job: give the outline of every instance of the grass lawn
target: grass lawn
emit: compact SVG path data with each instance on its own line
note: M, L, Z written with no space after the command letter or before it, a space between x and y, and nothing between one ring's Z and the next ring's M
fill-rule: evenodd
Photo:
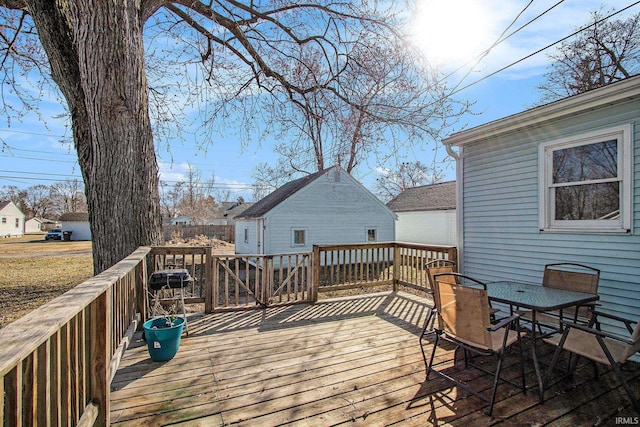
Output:
M0 329L86 280L93 275L92 252L91 241L44 241L44 234L35 234L17 238L0 239ZM182 241L173 244L185 244L193 246L212 246L215 254L234 254L234 245L219 241L212 241L206 238L197 238L186 242Z
M0 239L0 328L17 319L70 289L92 276L93 272L91 249L91 242L85 241L78 242L52 241L44 241L44 235L30 235L20 238Z

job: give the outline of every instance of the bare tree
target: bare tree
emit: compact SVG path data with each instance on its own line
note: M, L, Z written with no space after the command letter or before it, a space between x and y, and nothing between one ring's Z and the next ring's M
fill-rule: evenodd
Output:
M50 216L54 214L54 205L52 199L52 187L40 184L39 185L32 186L26 189L26 201L29 207L28 212L22 212L29 217L49 218Z
M332 91L349 105L340 76L357 59L350 55L350 46L367 34L384 34L393 38L395 4L385 2L334 2L329 0L254 2L231 0L204 1L123 0L115 2L99 0L72 1L0 0L4 20L0 40L0 68L5 79L2 91L20 87L22 75L50 76L64 98L71 119L74 142L84 180L93 239L94 271L99 273L129 254L138 246L158 244L162 237L157 167L151 123L153 117L157 136L170 135L171 126L189 114L180 114L182 106L202 112L204 136L213 135L220 118L230 117L230 107L240 107L244 126L235 126L250 135L265 106L277 100L281 104L317 91ZM306 66L308 57L320 61L323 74L302 85L294 77ZM25 95L19 99L24 109L34 108L29 90L13 91ZM4 113L16 114L21 108L4 105Z
M375 187L380 198L384 201L389 201L402 192L407 189L422 185L435 183L439 181L443 178L443 171L434 166L428 166L419 161L414 162L402 162L396 171L388 170L381 174L379 178L376 180Z
M23 213L28 210L27 194L26 190L21 189L16 186L10 185L12 186L3 186L0 190L0 201L12 201Z
M548 55L552 62L545 76L545 81L538 87L542 94L541 102L545 103L601 87L636 74L640 71L640 14L633 15L625 20L607 20L602 12L592 12L591 21L582 31L573 38L561 43L555 53Z
M386 164L393 158L399 161L404 150L439 143L442 136L470 106L468 102L458 102L448 96L446 83L415 51L405 44L401 45L399 39L379 36L373 37L362 35L351 47L349 54L354 60L342 69L340 77L345 84L339 86L339 91L323 90L303 94L290 103L272 106L273 127L279 140L286 141L275 145L274 149L280 158L276 166L270 168L260 164L255 173L262 183L280 181L282 176L290 178L297 173L309 174L339 163L348 173L352 173L365 158L375 155L379 166ZM315 59L310 59L297 76L301 84L311 82L320 75L328 74L328 70L322 70Z
M51 187L50 197L53 205L52 208L52 212L56 213L58 216L70 212L87 212L87 205L84 190L84 186L81 181L74 179L68 179L68 180L57 182Z
M176 207L178 213L189 217L194 224L205 224L208 219L212 218L216 211L218 206L213 196L215 181L213 177L208 180L203 180L200 171L189 165L186 177L181 186L182 192L180 199Z

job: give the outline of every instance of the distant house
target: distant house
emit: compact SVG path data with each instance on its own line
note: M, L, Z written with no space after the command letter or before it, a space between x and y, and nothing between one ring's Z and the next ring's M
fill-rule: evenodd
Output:
M218 225L231 225L235 224L235 217L240 215L255 203L249 202L235 202L223 202L219 210L215 223Z
M39 233L43 231L44 222L45 221L40 218L34 217L35 218L31 218L25 222L25 233Z
M564 99L454 134L442 142L458 149L457 178L460 268L466 274L487 281L509 279L541 284L545 263L575 262L592 266L601 270L599 285L600 310L638 320L640 303L640 77L633 77L610 85Z
M19 208L11 201L0 201L0 237L20 237L24 235L25 220L25 216Z
M335 166L287 183L256 203L236 217L235 242L236 254L273 254L311 251L314 244L344 244L395 240L395 225L396 215L383 203L350 175L339 167Z
M169 220L169 225L233 225L235 222L234 217L253 205L253 203L241 202L236 201L234 202L223 202L218 205L217 209L206 218L195 221L190 216L186 215L175 216Z
M193 225L193 223L190 217L188 216L177 216L170 219L170 224L173 225Z
M406 189L387 204L390 209L395 212L398 217L396 224L396 240L403 242L442 245L456 245L456 181L451 181Z
M91 240L91 232L87 212L70 212L62 215L59 219L63 233L71 232L70 240Z

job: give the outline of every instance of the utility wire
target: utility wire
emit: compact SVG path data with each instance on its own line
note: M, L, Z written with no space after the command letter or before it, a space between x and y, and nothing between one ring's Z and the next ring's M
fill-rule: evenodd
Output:
M532 53L497 70L463 87L451 92L449 96L454 95L485 80L534 56L580 33L581 32L586 30L593 26L598 24L630 8L640 4L640 0L629 5L624 8L598 20L554 42Z

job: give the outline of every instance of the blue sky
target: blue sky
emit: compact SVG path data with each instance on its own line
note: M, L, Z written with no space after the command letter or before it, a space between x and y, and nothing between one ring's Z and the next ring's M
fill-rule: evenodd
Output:
M470 70L468 66L449 78L450 85L471 86L456 94L457 98L474 101L473 114L465 116L458 127L472 127L525 110L535 103L541 94L536 89L548 65L546 51L521 62L491 77L476 83L486 76L572 33L574 29L588 22L590 12L602 8L605 12L611 9L620 10L636 2L631 0L565 0L548 12L496 47L461 81L462 76ZM472 64L477 55L487 49L512 22L518 17L508 33L520 27L556 4L559 0L423 0L411 30L415 41L431 61L442 64L444 73L448 73L466 64ZM55 118L61 111L55 100L44 100L40 113L46 118L46 124L41 123L35 114L28 115L20 122L0 122L0 139L6 144L0 153L0 186L13 185L23 188L40 183L47 184L81 176L72 145L59 143L64 139L71 140L68 124ZM230 134L217 139L204 151L197 149L195 141L180 141L171 144L171 154L161 149L157 155L162 179L168 181L181 180L189 163L199 170L205 179L215 176L216 183L231 191L231 197L243 196L247 200L251 199L252 168L260 162L276 160L271 151L271 141L262 141L261 145L242 148L236 137ZM379 171L371 168L359 170L355 177L371 190ZM429 152L417 150L416 159L428 164L431 160ZM617 16L621 18L640 12L640 3ZM455 170L448 168L445 179L455 179Z

